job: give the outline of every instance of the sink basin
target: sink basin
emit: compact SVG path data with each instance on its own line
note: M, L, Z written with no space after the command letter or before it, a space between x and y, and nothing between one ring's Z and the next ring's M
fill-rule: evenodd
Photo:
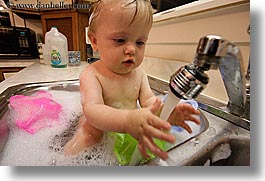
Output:
M250 139L248 138L238 138L222 137L222 138L217 141L216 141L209 145L203 150L202 151L197 153L193 158L188 161L186 165L193 166L246 166L250 166Z
M68 135L67 129L71 131L72 127L68 127L60 129L56 127L54 130L58 129L61 131L57 131L54 136L53 129L46 129L47 131L51 131L51 135L43 137L41 133L39 134L34 134L33 136L29 136L23 132L16 132L16 127L12 127L13 123L12 117L12 112L8 108L9 98L13 95L32 95L39 91L49 91L49 93L53 95L55 100L61 103L65 112L68 113L66 118L67 122L66 124L70 124L71 120L76 120L76 119L80 113L81 107L80 103L79 80L72 80L73 81L39 83L24 84L11 87L1 94L1 98L0 101L1 105L0 110L0 132L2 129L2 133L0 135L0 164L7 165L12 165L12 166L16 164L25 166L26 164L31 165L38 164L36 158L41 156L39 155L35 156L34 159L26 159L25 154L20 156L20 160L25 160L15 162L14 155L21 153L14 152L10 153L9 150L19 150L19 144L14 144L17 140L21 139L30 140L28 145L32 142L36 141L37 137L42 140L48 139L43 144L47 143L49 144L44 146L45 153L48 152L49 158L50 162L55 163L53 156L53 152L48 151L48 148L57 153L62 150L64 140L69 137L63 137L63 135ZM193 129L193 133L189 134L182 129L178 129L173 133L177 138L175 143L166 145L166 149L172 149L199 135L207 130L209 124L203 113L197 118L201 120L201 124L197 125L191 122L187 123ZM154 90L153 90L156 96L164 96ZM41 148L41 144L36 146L33 150ZM41 162L42 165L51 164L46 162ZM11 125L12 129L9 130L7 124ZM57 157L61 159L63 155L61 154ZM100 157L107 154L101 153ZM135 161L136 165L140 161ZM91 160L89 156L88 155L88 160ZM112 148L111 146L110 151L111 153ZM58 146L59 143L62 146ZM87 161L88 165L92 162L88 163ZM58 166L60 164L57 162ZM19 135L22 134L22 137Z
M202 123L200 129L193 135L182 139L177 143L170 146L168 151L169 159L164 162L159 158L155 158L143 164L149 166L159 165L174 166L215 166L219 165L228 166L250 166L250 131L246 129L202 109L199 109L202 113L200 118ZM2 164L1 159L2 151L10 137L8 128L6 122L6 118L9 114L8 105L8 98L13 95L18 94L30 95L39 90L47 90L55 92L63 91L64 93L63 100L67 97L72 97L73 101L69 108L73 107L75 101L80 102L73 96L64 96L69 93L76 95L79 91L79 83L76 79L72 81L59 82L41 83L22 85L11 87L0 95L0 165ZM149 79L151 87L156 95L157 96L163 96L166 92L167 84L157 84L156 79ZM84 158L89 161L94 160L89 156ZM52 157L51 163L58 165ZM32 166L35 165L35 161L34 163L28 163ZM5 165L13 165L8 162ZM47 158L43 158L43 160L47 160ZM23 162L23 166L25 166L25 162ZM73 112L79 111L78 109ZM95 159L96 163L98 163Z
M209 123L208 129L206 131L182 144L168 151L169 159L165 161L160 159L161 158L156 158L148 162L147 165L152 166L218 166L250 166L250 131L244 128L225 120L210 113L202 110L202 112L207 119Z
M205 116L209 123L207 130L201 134L179 146L169 151L169 160L164 161L157 158L146 164L152 166L154 165L173 166L243 166L250 166L250 121L228 113L225 109L222 109L225 105L204 95L199 95L197 99L196 99L203 114ZM168 83L162 80L151 77L149 79L151 87L155 88L159 94L163 94L167 92L168 88Z

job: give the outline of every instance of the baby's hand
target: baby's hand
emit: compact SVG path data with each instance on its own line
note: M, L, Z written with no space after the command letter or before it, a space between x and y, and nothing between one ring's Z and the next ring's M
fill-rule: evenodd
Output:
M126 131L130 134L136 139L138 140L138 147L140 151L145 158L148 158L149 156L147 153L147 149L153 153L157 156L165 160L168 156L167 153L162 150L154 143L153 138L155 138L163 140L172 143L174 143L175 139L175 137L167 131L169 131L171 127L171 125L167 122L161 119L157 116L154 114L160 109L161 105L161 102L158 98L151 107L145 108L143 108L131 111L130 118L127 126Z
M194 109L190 104L185 103L181 103L180 105L179 103L171 113L168 119L168 122L172 125L176 126L180 126L187 130L190 134L192 132L191 128L186 123L187 120L191 121L197 124L200 124L200 120L199 120L192 116L193 114L195 115L199 115L200 113L199 111Z

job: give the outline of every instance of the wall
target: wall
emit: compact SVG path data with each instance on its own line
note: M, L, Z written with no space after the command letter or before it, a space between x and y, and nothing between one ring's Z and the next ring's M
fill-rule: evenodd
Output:
M182 6L166 12L154 16L154 21L153 25L146 48L146 57L155 57L160 59L161 61L156 61L156 66L163 67L163 71L167 70L169 75L171 74L179 68L181 64L188 64L185 62L192 62L200 37L209 34L214 34L219 35L230 41L235 43L241 50L244 62L245 69L247 68L250 51L250 37L247 31L248 26L250 23L250 2L243 0L206 0ZM204 92L207 95L225 102L227 101L227 97L219 71L214 70L206 73L210 76L210 82ZM155 68L154 72L151 65L154 59L147 58L142 66L146 69L146 71L161 79L165 79L165 74L161 75L161 71ZM178 61L181 63L174 63L174 61Z

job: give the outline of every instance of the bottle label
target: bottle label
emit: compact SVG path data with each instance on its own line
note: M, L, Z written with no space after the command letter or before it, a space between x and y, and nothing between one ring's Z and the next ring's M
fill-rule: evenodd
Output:
M60 53L59 54L58 50L52 50L51 55L51 63L54 65L59 65L62 61L62 59Z

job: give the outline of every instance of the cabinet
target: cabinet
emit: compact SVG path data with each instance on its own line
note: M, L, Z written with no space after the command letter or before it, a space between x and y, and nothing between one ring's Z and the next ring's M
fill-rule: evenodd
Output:
M46 11L41 12L41 17L42 27L44 38L46 32L49 31L52 26L56 26L60 32L64 34L67 37L68 41L68 50L71 51L81 51L81 59L82 61L86 61L86 41L85 29L88 25L88 13L84 12L78 12L77 10L73 9L68 9L64 10Z
M0 82L2 82L2 81L16 73L25 68L26 67L0 67Z

